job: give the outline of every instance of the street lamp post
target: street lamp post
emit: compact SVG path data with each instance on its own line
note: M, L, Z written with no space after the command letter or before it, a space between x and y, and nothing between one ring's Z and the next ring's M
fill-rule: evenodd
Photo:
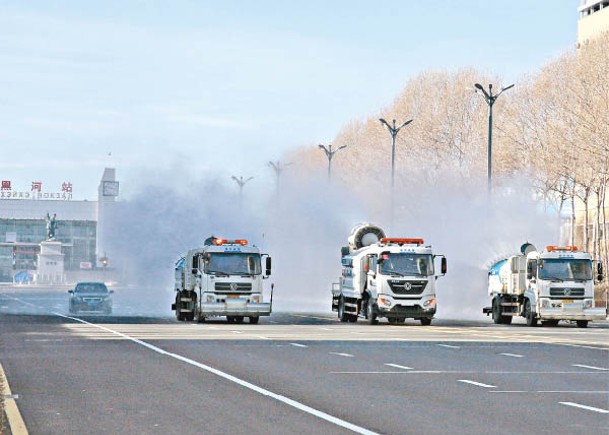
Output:
M344 148L346 148L346 145L343 145L333 150L331 145L330 143L327 147L321 144L320 143L319 148L323 150L328 159L328 181L332 180L331 179L331 165L332 159L335 153Z
M395 147L396 139L397 135L402 128L411 123L413 119L404 122L400 126L396 127L396 121L394 118L391 126L385 119L381 118L379 120L382 124L386 126L390 133L392 138L392 149L391 172L391 230L393 230L394 212L394 202L395 168Z
M488 93L481 84L475 83L475 88L481 91L489 109L488 114L488 130L487 173L487 185L489 196L492 189L492 179L491 181L492 173L492 108L497 98L505 91L513 87L514 84L502 88L497 94L493 94L492 89L492 84L489 84Z
M393 119L393 126L391 126L385 119L381 118L379 120L382 124L386 126L390 133L392 137L392 150L391 173L391 185L392 193L394 188L395 158L395 147L396 139L397 135L402 128L411 123L413 119L406 121L398 127L396 127L396 121L397 120Z
M276 175L276 182L277 196L279 196L279 189L280 177L284 167L289 165L292 163L283 164L279 161L274 162L269 160L268 164L274 171Z
M239 202L240 208L242 204L243 190L243 189L246 183L254 178L255 177L250 177L246 179L242 176L241 175L238 179L236 176L232 176L232 179L238 184L239 188Z

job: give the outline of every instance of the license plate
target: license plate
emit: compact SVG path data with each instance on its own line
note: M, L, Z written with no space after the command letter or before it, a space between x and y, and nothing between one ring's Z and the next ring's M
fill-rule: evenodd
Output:
M573 302L573 300L563 300L563 304L572 304Z
M239 298L239 295L228 295L227 298L230 299L235 299Z

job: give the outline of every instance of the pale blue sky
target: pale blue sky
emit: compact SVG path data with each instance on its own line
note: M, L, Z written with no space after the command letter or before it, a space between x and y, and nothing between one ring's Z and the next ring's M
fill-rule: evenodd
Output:
M130 1L126 0L82 1L5 1L0 2L0 180L12 180L13 190L29 191L32 181L43 181L43 190L60 191L62 181L72 181L75 199L92 199L104 166L115 166L125 195L142 185L142 175L168 169L191 176L217 176L231 184L230 175L255 176L258 184L272 183L272 174L265 162L280 159L289 148L331 141L347 121L372 116L391 103L409 79L425 70L470 67L494 74L511 83L575 46L578 2L574 0L540 0L482 1L478 0L392 1L329 0L321 1Z

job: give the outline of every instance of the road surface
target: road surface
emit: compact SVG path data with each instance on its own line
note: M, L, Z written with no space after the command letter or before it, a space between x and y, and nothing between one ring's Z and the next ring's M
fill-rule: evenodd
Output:
M609 426L609 323L600 321L583 330L570 325L531 328L517 322L512 327L483 321L437 320L425 327L414 321L401 325L341 324L332 314L280 313L262 319L258 325L228 324L221 319L203 324L177 322L170 316L117 315L111 316L70 316L66 314L67 296L62 292L0 290L0 360L28 431L33 434L128 433L140 434L241 433L247 434L438 433L562 433L577 434L606 433ZM114 312L121 314L120 300Z

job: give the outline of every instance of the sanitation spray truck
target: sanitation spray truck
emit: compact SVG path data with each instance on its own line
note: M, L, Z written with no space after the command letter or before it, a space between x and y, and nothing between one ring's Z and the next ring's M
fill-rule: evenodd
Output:
M348 246L342 247L342 274L338 282L332 284L332 310L337 312L341 322L356 322L360 316L370 324L377 324L379 318L387 318L390 323L403 323L406 318L418 319L422 325L430 325L437 308L436 295L436 279L446 273L447 264L445 256L433 254L431 246L425 245L423 240L418 238L388 238L380 227L370 224L362 224L354 228L348 240ZM436 265L439 261L440 272L436 273Z
M593 261L588 253L579 251L576 246L548 246L540 253L532 244L526 243L521 246L521 254L511 256L496 262L491 266L488 276L488 291L493 306L482 309L485 314L491 315L495 324L510 324L515 316L525 317L528 326L536 326L539 320L543 325L554 326L560 321L575 321L578 327L585 328L591 320L603 320L607 318L607 307L595 307L594 294L594 283L603 279L602 263Z
M265 302L263 298L263 280L271 275L271 258L266 254L261 254L259 248L248 244L247 240L228 240L211 236L206 240L203 247L191 250L175 264L175 282L176 298L172 307L178 321L193 321L204 322L206 318L225 315L229 323L242 323L247 316L250 323L258 323L260 316L270 316L272 309L272 284L270 302ZM265 270L262 269L262 259L265 259Z

